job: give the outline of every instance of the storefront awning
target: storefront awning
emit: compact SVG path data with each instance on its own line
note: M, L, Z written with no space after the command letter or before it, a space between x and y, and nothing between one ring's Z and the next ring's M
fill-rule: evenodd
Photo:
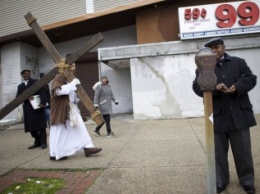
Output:
M104 48L98 48L98 60L103 63L104 63L112 68L122 68L130 66L130 59L139 58L151 57L172 55L185 54L189 55L190 54L195 54L199 49L203 47L206 40L204 39L198 39L200 40L195 40L177 41L157 43L145 44L134 45L114 47ZM260 42L260 36L256 35L247 36L241 37L231 37L225 40L226 50L233 50L249 48L259 48ZM245 45L245 41L248 43Z
M66 41L86 36L95 34L99 32L110 30L135 24L135 13L142 10L151 8L156 5L166 4L170 2L166 0L141 0L133 3L120 6L115 8L107 9L92 13L65 20L42 26L41 26L48 36L52 43L57 43ZM42 47L41 43L31 30L28 30L5 36L0 37L0 46L6 44L13 42L18 41L24 42L37 47Z

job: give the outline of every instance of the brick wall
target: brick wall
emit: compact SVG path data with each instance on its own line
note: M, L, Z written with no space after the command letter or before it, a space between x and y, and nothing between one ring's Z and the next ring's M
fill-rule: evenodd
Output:
M138 44L151 43L180 40L178 36L179 32L178 13L178 8L181 7L198 5L218 3L237 1L238 0L213 0L209 2L208 0L197 0L195 1L181 1L173 3L172 4L143 11L136 13L136 18L137 40Z
M155 8L153 9L144 11L136 13L136 21L137 39L137 43L140 44L156 42L164 42L165 40L162 36L158 30L158 26L157 24L159 19L161 8Z

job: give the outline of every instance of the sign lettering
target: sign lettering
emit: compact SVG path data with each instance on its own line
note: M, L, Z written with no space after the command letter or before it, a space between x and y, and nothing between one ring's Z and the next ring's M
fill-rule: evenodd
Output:
M260 14L260 1L240 1L230 3L216 4L204 5L191 7L179 8L179 17L180 31L181 39L201 38L206 37L215 36L219 36L241 34L255 33L259 32L260 24L259 16Z

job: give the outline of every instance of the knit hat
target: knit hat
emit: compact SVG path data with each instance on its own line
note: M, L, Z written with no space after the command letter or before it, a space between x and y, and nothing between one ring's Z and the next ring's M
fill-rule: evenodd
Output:
M101 77L101 81L103 79L107 79L109 78L105 75L102 75Z

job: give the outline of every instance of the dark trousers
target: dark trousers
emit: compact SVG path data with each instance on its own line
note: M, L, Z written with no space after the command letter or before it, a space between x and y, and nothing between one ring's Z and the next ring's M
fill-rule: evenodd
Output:
M47 127L50 128L50 108L45 108L44 111L47 124Z
M38 131L34 131L30 132L32 137L35 139L34 144L37 145L46 145L47 143L47 136L46 129L42 129Z
M110 114L105 114L107 115L103 115L103 117L105 121L106 125L107 133L110 133L111 131L110 121L111 119ZM99 132L99 131L104 124L103 124L100 126L96 127L95 131Z
M216 168L217 184L225 185L229 183L230 178L229 173L228 155L229 143L230 143L233 154L236 169L239 180L242 186L249 185L254 185L254 171L252 155L251 148L251 141L249 129L244 129L242 130L238 130L226 133L215 133L215 146Z

